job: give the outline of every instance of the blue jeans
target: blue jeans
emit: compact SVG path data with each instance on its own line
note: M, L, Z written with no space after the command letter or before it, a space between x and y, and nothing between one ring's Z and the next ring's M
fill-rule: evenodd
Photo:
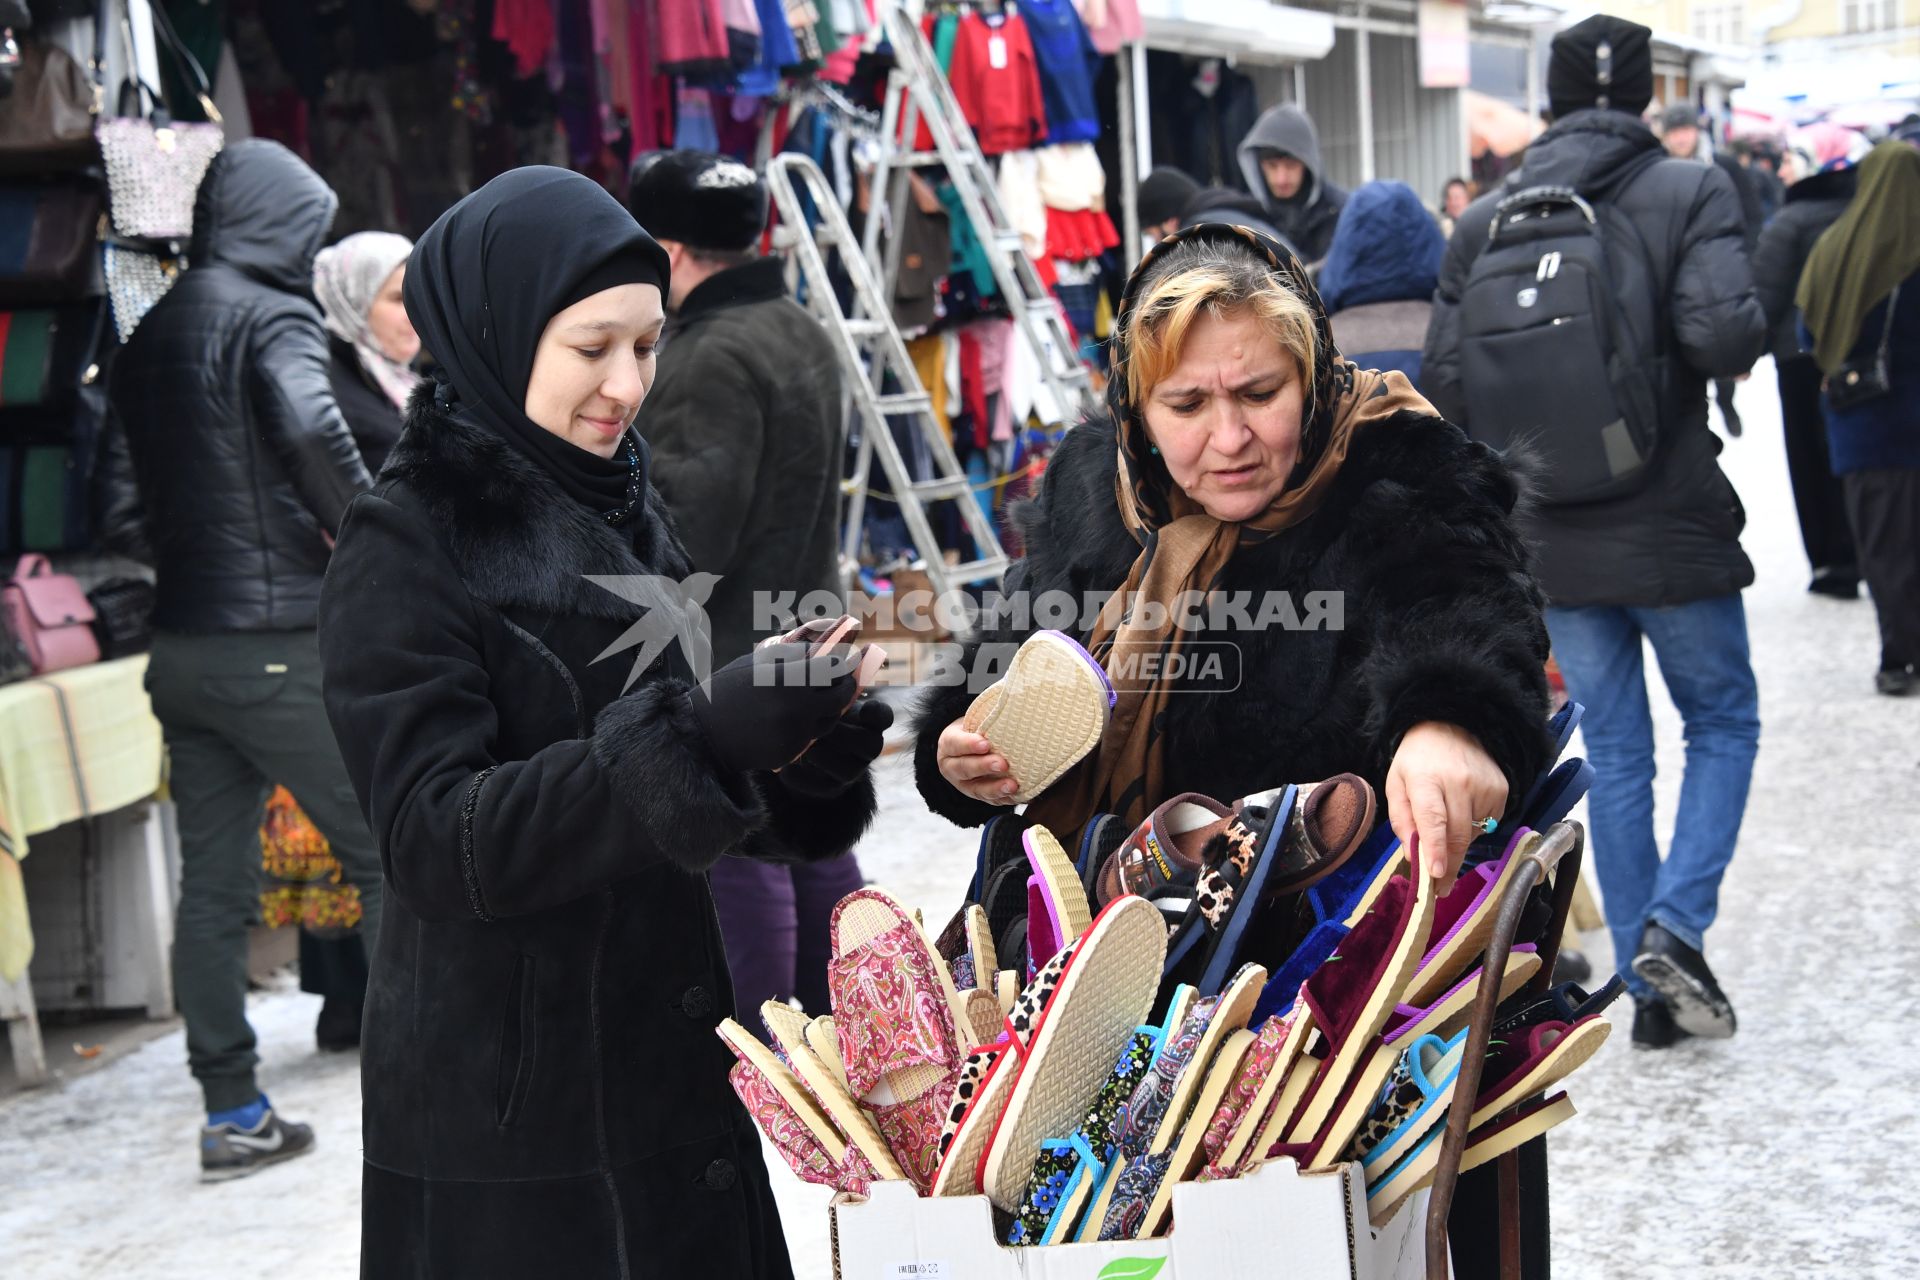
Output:
M1716 915L1719 884L1735 850L1759 742L1758 700L1742 600L1737 594L1666 608L1594 606L1545 610L1554 652L1571 697L1586 706L1581 728L1596 777L1589 798L1593 852L1618 968L1637 997L1650 992L1630 968L1645 924L1657 922L1697 951ZM1674 836L1663 863L1654 830L1654 738L1643 665L1643 638L1651 642L1660 671L1684 723L1686 755Z

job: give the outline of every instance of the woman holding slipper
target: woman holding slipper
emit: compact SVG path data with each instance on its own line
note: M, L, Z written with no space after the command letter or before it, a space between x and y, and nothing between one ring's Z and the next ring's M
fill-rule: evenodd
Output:
M1082 619L1076 637L1105 667L1118 696L1100 745L1030 804L1027 814L1062 834L1105 812L1132 828L1162 802L1187 791L1229 800L1276 786L1355 773L1378 789L1396 834L1418 842L1431 873L1449 881L1483 821L1502 818L1546 761L1546 635L1524 548L1511 520L1518 485L1499 459L1439 417L1400 374L1367 372L1340 358L1319 295L1298 262L1276 243L1241 228L1205 223L1163 240L1137 268L1125 292L1114 344L1108 416L1073 429L1051 459L1039 497L1015 515L1028 553L1009 577L1008 594L1120 592L1137 606ZM962 825L982 824L1020 788L1002 753L961 723L979 681L932 690L918 712L917 780L931 809ZM1197 631L1173 626L1162 607L1207 591L1246 609L1208 612ZM1187 648L1221 663L1130 665ZM986 636L1001 658L1028 633L1004 624Z
M328 710L358 795L381 845L392 905L375 949L364 1036L363 1276L786 1277L790 1269L754 1126L725 1084L730 1058L714 1032L733 1004L704 871L723 855L796 860L840 855L867 826L874 804L869 772L888 713L860 702L850 660L777 645L723 667L697 688L675 671L704 666L703 620L675 606L688 561L647 478L647 447L632 426L652 383L668 256L601 187L565 170L529 166L500 176L447 212L420 241L405 271L405 308L437 365L434 385L419 390L377 488L351 505L326 579L321 630Z

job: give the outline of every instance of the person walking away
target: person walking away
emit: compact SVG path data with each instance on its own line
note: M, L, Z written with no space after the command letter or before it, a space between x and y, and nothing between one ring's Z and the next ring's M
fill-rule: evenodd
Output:
M1310 267L1316 266L1329 250L1338 218L1349 194L1325 177L1316 125L1298 105L1284 104L1269 109L1260 116L1239 146L1238 155L1249 190L1263 197L1271 222Z
M1763 229L1752 261L1756 291L1768 321L1780 400L1789 473L1803 544L1812 570L1808 591L1840 599L1857 599L1859 577L1841 482L1831 470L1825 421L1820 401L1821 372L1801 343L1794 296L1813 244L1845 211L1854 195L1858 164L1870 147L1858 132L1827 122L1796 131L1789 141L1789 185L1780 212Z
M329 338L329 382L370 474L378 473L399 434L408 397L420 379L411 366L420 351L420 341L406 315L402 295L406 261L413 244L406 236L373 230L354 234L321 251L315 260L314 293L321 306Z
M1662 142L1669 154L1677 158L1713 164L1729 177L1739 198L1746 250L1750 257L1754 251L1765 219L1764 207L1750 175L1733 157L1711 146L1700 129L1698 109L1684 102L1668 108L1662 115ZM1728 435L1738 439L1743 433L1743 424L1733 401L1738 378L1715 378L1714 396Z
M1403 372L1418 390L1421 383L1421 357L1431 311L1431 300L1446 249L1446 238L1413 189L1401 182L1377 181L1356 188L1342 211L1332 243L1317 280L1329 317L1336 346L1359 368Z
M1536 474L1537 498L1523 520L1536 554L1552 646L1571 696L1587 706L1583 732L1596 778L1590 797L1593 848L1617 964L1637 1001L1634 1042L1663 1047L1684 1033L1725 1037L1736 1029L1733 1010L1701 953L1744 812L1761 727L1741 592L1754 577L1739 540L1745 512L1715 458L1721 445L1706 424L1705 381L1747 369L1765 346L1765 317L1753 293L1738 195L1718 168L1668 158L1639 116L1652 95L1649 28L1600 14L1554 37L1547 80L1554 124L1531 145L1517 178L1471 205L1446 253L1423 361L1422 384L1439 409L1477 438L1503 446L1521 438L1565 461L1559 470ZM1673 841L1662 861L1653 824L1654 742L1642 656L1648 640L1686 726L1686 760ZM1488 243L1496 205L1529 187L1562 209L1553 241ZM1534 406L1606 401L1588 436L1568 437L1570 414L1541 422ZM1590 300L1592 271L1602 268L1622 323L1609 329ZM1572 189L1597 212L1597 225L1552 188ZM1574 392L1575 370L1594 370L1587 384ZM1524 289L1496 267L1524 270Z
M146 683L170 756L183 868L172 961L176 1000L186 1025L189 1066L202 1088L208 1116L199 1144L203 1180L229 1179L313 1149L312 1129L283 1119L256 1082L256 1039L245 1012L248 925L259 911L260 825L272 782L284 783L329 843L363 904L362 941L377 939L382 900L378 853L353 795L322 705L316 625L329 546L350 500L371 482L328 383L326 334L311 296L313 264L338 205L332 190L278 142L247 140L228 146L212 162L197 192L189 269L144 320L117 361L110 390L141 501L156 572L154 636Z
M666 586L693 572L648 473L648 449L632 425L647 410L669 282L667 255L597 182L559 168L513 168L456 204L419 239L406 278L406 310L435 361L433 390L410 399L409 419L374 492L357 497L347 516L320 603L326 702L358 797L380 837L391 892L368 1004L361 1078L364 1118L361 1277L784 1278L792 1274L754 1123L728 1086L731 1057L714 1032L734 1008L704 872L727 857L810 858L845 850L873 816L864 730L844 720L860 680L846 661L784 644L719 667L697 687L681 675L699 664L697 624Z
M629 209L663 246L672 264L671 310L674 326L660 353L658 377L641 428L653 452L653 474L696 569L721 576L707 604L716 663L747 654L758 638L754 601L824 592L838 596L839 488L843 442L843 378L833 342L814 318L786 294L782 263L754 253L768 216L769 194L764 181L742 163L710 153L680 150L656 156L630 183ZM806 1009L825 1009L829 916L839 899L864 884L857 861L850 850L838 858L796 865L723 858L709 873L741 1007L798 996ZM865 702L859 708L878 734L888 713L883 703Z
M1796 295L1823 384L1832 470L1841 477L1858 558L1880 622L1881 656L1874 684L1879 693L1902 697L1913 692L1920 653L1920 149L1892 140L1876 147L1860 165L1857 196L1843 215L1821 235L1809 255Z

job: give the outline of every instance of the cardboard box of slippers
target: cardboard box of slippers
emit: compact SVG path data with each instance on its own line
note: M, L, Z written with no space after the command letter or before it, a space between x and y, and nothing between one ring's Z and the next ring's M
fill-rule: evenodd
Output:
M1369 1228L1364 1180L1358 1165L1346 1164L1304 1175L1282 1158L1246 1178L1180 1185L1173 1193L1175 1229L1160 1239L1010 1248L1000 1244L986 1196L921 1198L903 1181L876 1182L869 1198L841 1195L831 1207L835 1280L1236 1280L1284 1276L1288 1280L1424 1280L1424 1231L1428 1192L1417 1192L1383 1228Z

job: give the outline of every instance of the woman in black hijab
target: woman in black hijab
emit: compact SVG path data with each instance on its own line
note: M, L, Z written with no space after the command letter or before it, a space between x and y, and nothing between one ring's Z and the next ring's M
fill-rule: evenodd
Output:
M364 1141L363 1276L784 1277L790 1271L754 1128L725 1083L731 1059L713 1032L733 1004L704 870L723 855L799 860L838 855L861 834L874 809L868 770L889 716L880 704L858 703L848 666L783 645L726 666L696 689L679 671L704 667L702 618L674 603L691 567L647 478L647 448L632 426L650 384L669 270L664 252L602 188L563 169L527 168L504 174L447 212L420 241L406 270L405 305L439 371L412 399L408 422L376 489L351 506L328 574L320 624L327 707L358 795L382 847L392 904L376 945L363 1042ZM756 684L755 664L788 663L781 685Z

